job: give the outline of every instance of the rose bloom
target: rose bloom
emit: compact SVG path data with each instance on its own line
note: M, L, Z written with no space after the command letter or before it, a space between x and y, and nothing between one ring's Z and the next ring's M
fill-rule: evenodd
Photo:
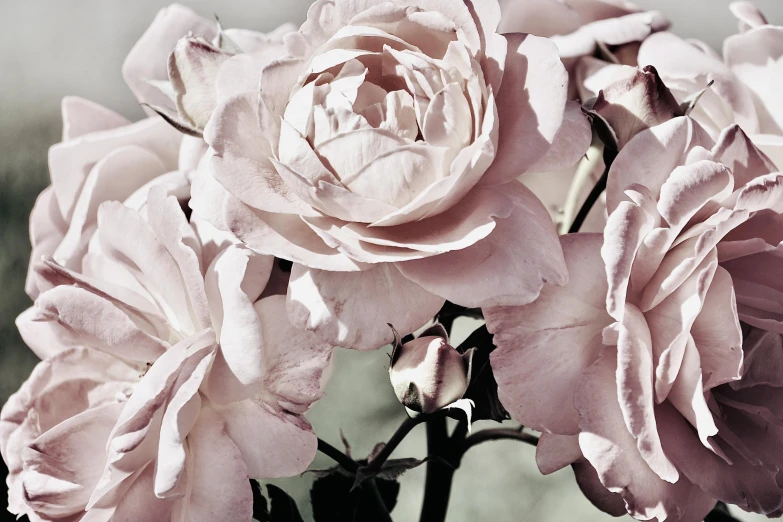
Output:
M783 163L783 107L778 83L783 69L783 27L769 24L761 12L750 2L734 2L730 7L740 21L741 32L725 39L722 57L702 42L682 39L670 33L657 34L644 41L639 52L639 62L654 65L680 101L706 87L711 80L715 83L705 93L691 115L715 138L723 128L735 123L741 126L759 147L780 167Z
M587 102L615 82L626 80L630 71L637 66L636 56L640 43L652 33L666 29L669 21L658 11L645 12L637 6L625 0L501 0L502 17L499 30L524 32L551 38L558 47L560 55L569 72L569 99ZM574 163L558 170L543 161L519 179L541 199L563 234L567 231L577 212L605 168L600 149L594 148L583 158L576 157ZM595 207L582 227L582 231L601 231L605 222L605 206L602 199ZM569 102L573 111L567 114L567 121L579 122L581 108L579 103ZM630 67L624 68L616 64L623 64Z
M48 259L36 266L40 279L50 285L17 321L24 339L44 360L0 414L0 448L9 468L10 510L37 520L204 520L251 520L252 496L248 479L290 476L303 472L315 456L317 439L303 414L321 395L332 347L316 340L311 333L293 328L287 320L284 296L267 287L275 260L229 242L207 224L188 223L176 199L155 186L141 214L117 202L104 203L98 210L98 226L83 261L83 274L78 274Z
M524 307L500 307L484 310L488 326L498 347L491 360L503 404L517 421L545 433L537 460L546 473L573 462L582 490L601 508L616 515L623 509L638 519L701 521L717 499L758 513L777 513L783 504L783 492L776 481L780 442L773 427L732 417L724 391L743 387L743 336L739 322L783 334L783 250L783 176L736 125L724 130L716 143L698 123L684 116L640 132L619 154L610 171L606 197L610 214L604 234L574 234L561 238L571 279L565 288L546 287L537 301ZM758 371L759 362L745 366L745 376Z
M446 299L465 306L528 303L536 297L544 283L563 284L567 277L553 226L542 204L515 179L545 158L552 166L574 164L588 145L590 128L583 119L563 135L567 77L554 45L545 39L523 34L497 35L500 12L495 0L468 3L454 0L382 1L320 0L313 4L300 31L286 35L287 56L262 68L259 88L229 97L217 106L203 132L212 154L194 185L191 207L218 227L230 231L253 250L294 261L288 293L289 317L296 326L314 331L324 341L355 349L375 349L392 340L392 332L378 326L390 322L404 334L421 326L438 311Z

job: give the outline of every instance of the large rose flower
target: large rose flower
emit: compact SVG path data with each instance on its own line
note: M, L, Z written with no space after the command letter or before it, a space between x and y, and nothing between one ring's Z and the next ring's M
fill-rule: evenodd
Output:
M574 164L574 143L588 147L589 129L583 118L561 135L567 78L554 44L531 35L495 33L500 14L496 1L369 1L320 0L312 6L300 31L285 36L289 55L262 69L259 89L233 96L217 107L203 134L214 154L194 187L191 206L217 226L231 231L254 250L294 261L288 297L290 317L297 326L313 330L324 340L351 348L374 349L392 340L390 330L378 326L390 322L404 334L422 325L438 311L445 299L467 306L526 303L534 299L545 283L563 284L567 278L554 231L544 207L515 178L546 157L551 164Z
M783 163L783 108L778 84L783 66L783 27L768 24L762 13L749 2L734 2L731 9L739 19L742 32L725 40L722 58L705 44L692 40L684 40L670 33L661 33L646 39L639 52L639 63L654 65L677 97L682 100L705 87L710 81L715 82L701 99L691 115L715 138L723 128L735 123L740 125L759 147L780 167Z
M274 261L228 241L206 224L188 224L177 200L155 186L142 214L113 201L100 206L97 227L79 275L49 259L36 267L41 279L51 285L17 321L24 339L45 360L2 412L0 447L11 471L12 508L46 519L79 520L85 514L137 521L141 509L150 520L250 520L253 506L248 478L290 476L304 471L316 453L316 437L302 414L322 395L324 371L332 349L306 332L293 328L286 318L285 297L266 288Z
M183 136L157 117L149 118L134 123L108 109L82 98L68 97L62 101L63 129L63 141L51 147L49 154L51 185L40 194L30 216L30 236L32 247L31 263L25 290L33 299L38 293L38 279L32 267L45 255L51 256L64 266L77 271L81 270L82 260L96 226L97 210L102 202L111 200L128 201L129 206L139 206L150 185L163 184L185 199L189 191L189 170L195 166L188 144L182 146L184 153L181 169L178 160Z
M527 306L491 308L484 311L499 348L491 356L502 402L516 420L554 436L552 447L571 445L571 451L547 451L543 444L540 463L546 471L576 460L584 491L600 506L614 512L619 504L609 492L620 494L629 513L641 520L701 520L717 499L760 513L775 513L783 504L783 492L774 480L779 459L746 451L755 436L724 425L723 415L715 407L718 387L741 378L743 357L740 322L783 333L781 310L783 176L736 125L723 131L716 144L695 121L682 116L637 134L619 154L608 175L607 202L610 214L604 235L576 234L562 238L567 265L573 275L565 288L546 287L537 301ZM694 441L702 447L693 452Z

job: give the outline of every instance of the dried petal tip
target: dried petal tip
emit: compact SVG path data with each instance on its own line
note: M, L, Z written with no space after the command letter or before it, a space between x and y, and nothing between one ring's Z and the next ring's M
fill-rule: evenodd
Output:
M468 388L467 367L461 355L440 336L427 336L418 338L403 344L396 348L390 372L390 380L400 402L413 411L424 413L432 413L460 399Z

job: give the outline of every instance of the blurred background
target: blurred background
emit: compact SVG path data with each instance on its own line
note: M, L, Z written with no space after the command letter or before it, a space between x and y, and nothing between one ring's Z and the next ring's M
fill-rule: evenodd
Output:
M13 321L30 303L23 289L29 254L27 218L37 195L48 183L47 148L61 139L60 100L64 95L76 95L94 100L134 120L144 116L121 78L120 68L124 57L160 9L169 3L164 0L38 0L34 1L0 0L0 140L0 403L4 403L28 375L38 360L22 343ZM449 521L594 521L615 520L594 508L580 493L569 469L542 478L534 465L534 449L519 442L494 442L470 450L455 478ZM308 416L321 437L339 448L341 428L349 440L356 458L365 456L377 442L388 439L405 416L388 383L386 350L362 354L338 349L335 374L328 389L328 396L316 405ZM225 27L241 27L267 32L285 21L303 22L310 0L184 0L185 4L207 17L218 14ZM642 7L662 10L673 21L673 30L683 36L701 39L720 50L723 38L736 32L736 22L728 10L729 0L635 0ZM393 515L396 521L418 520L424 479L424 467L410 471L403 478L399 501ZM305 516L309 518L308 491L313 479L308 475L276 482L296 498ZM425 457L424 428L419 426L394 455ZM772 23L783 24L783 0L756 0ZM459 342L480 323L466 319L456 325ZM331 461L319 456L313 468L331 467ZM749 522L763 519L742 513L738 518ZM0 505L5 506L5 489L0 487Z

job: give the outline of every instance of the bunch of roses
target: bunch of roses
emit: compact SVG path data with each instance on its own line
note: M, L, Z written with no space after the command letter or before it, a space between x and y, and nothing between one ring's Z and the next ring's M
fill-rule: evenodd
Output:
M500 399L515 420L542 433L536 459L544 474L571 464L584 493L602 510L643 520L701 521L718 500L772 516L783 512L783 318L783 178L775 162L783 161L783 98L775 80L783 78L783 28L771 25L748 1L732 4L742 33L727 40L722 58L701 43L681 40L666 31L667 19L621 0L317 0L300 28L285 26L267 34L221 27L176 4L162 11L125 60L122 75L150 117L135 123L79 97L63 100L63 141L50 149L51 186L40 195L30 219L32 254L26 289L35 303L16 320L23 338L42 361L0 415L0 449L8 467L9 511L37 520L250 521L254 507L249 479L291 476L306 470L316 453L316 437L304 414L324 393L333 346L372 351L395 340L392 382L402 402L427 414L460 399L468 385L465 357L453 352L439 326L401 347L391 324L404 336L426 325L447 302L482 310L497 347L490 357ZM556 235L581 225L597 232Z

